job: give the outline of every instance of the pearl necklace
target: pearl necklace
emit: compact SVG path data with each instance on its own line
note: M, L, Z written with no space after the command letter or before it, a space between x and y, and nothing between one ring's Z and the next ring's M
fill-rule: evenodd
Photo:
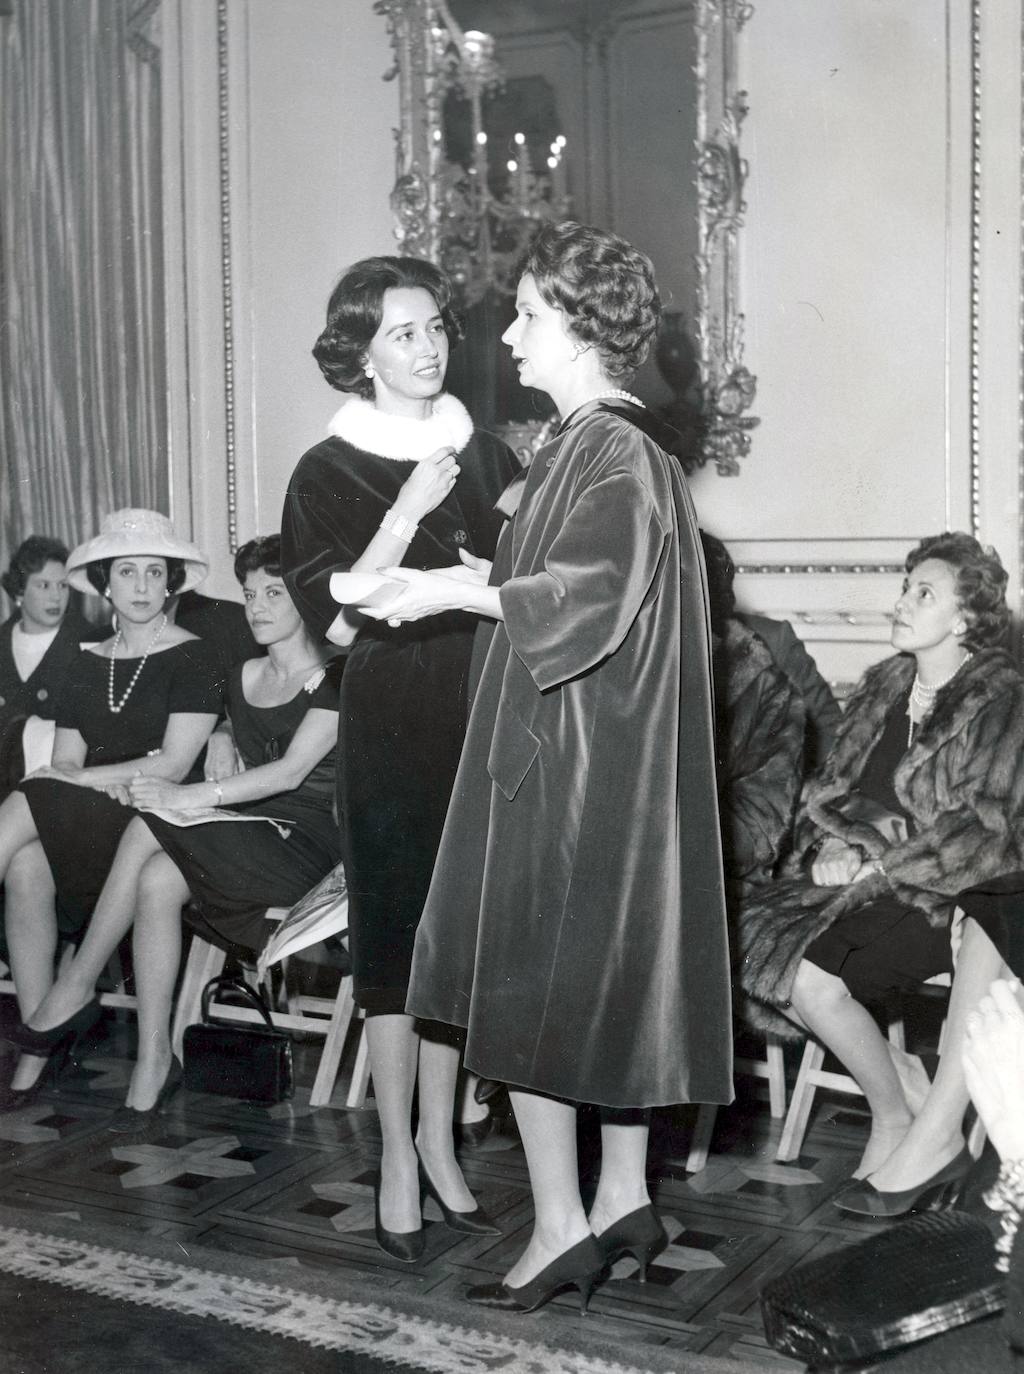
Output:
M908 750L912 744L915 721L912 710L917 709L922 719L931 711L938 692L950 682L973 656L971 652L967 652L959 665L940 682L932 686L927 686L921 683L919 674L915 673L907 710L908 720L908 735L907 744Z
M622 399L643 409L646 408L645 403L625 389L617 388L601 392L580 404L587 404L604 399Z
M110 713L118 714L122 711L130 696L152 651L162 636L168 624L168 615L164 612L160 624L151 638L120 700L116 703L114 693L116 652L122 639L122 632L120 628L116 632L110 655L107 689L107 700Z

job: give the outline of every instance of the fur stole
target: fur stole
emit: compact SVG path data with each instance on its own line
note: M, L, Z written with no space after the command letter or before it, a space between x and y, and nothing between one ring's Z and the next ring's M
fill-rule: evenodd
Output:
M894 772L895 792L912 820L910 837L888 848L875 829L844 815L843 804L858 782L888 714L908 693L914 674L914 659L897 655L870 669L848 703L835 745L822 769L805 787L791 857L783 877L742 906L737 933L741 988L759 1004L750 1018L763 1027L796 1033L769 1009L787 1005L797 966L809 943L839 918L887 895L922 911L935 927L948 923L959 892L997 875L1024 866L1024 681L1002 649L980 650L939 693L932 711ZM845 887L817 888L803 872L819 841L832 834L882 862L884 871Z
M381 412L372 402L354 395L333 416L328 426L328 433L363 451L393 460L417 462L444 447L451 447L458 453L464 450L473 435L473 423L464 405L454 396L443 394L434 400L432 414L424 420Z

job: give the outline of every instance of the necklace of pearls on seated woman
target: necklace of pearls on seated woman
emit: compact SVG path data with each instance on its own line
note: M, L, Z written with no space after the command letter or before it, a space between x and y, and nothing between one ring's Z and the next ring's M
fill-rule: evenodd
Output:
M908 724L907 748L912 747L915 723L921 723L930 712L938 692L952 680L973 656L970 651L966 651L964 657L954 670L938 683L928 687L921 683L919 674L915 673L907 710ZM915 709L918 714L915 719Z

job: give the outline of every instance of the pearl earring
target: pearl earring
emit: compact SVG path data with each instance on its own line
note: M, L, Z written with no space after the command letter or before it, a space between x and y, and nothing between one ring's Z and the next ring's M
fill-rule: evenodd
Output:
M374 368L371 364L367 364L364 369L364 375L369 380L373 380L376 374Z

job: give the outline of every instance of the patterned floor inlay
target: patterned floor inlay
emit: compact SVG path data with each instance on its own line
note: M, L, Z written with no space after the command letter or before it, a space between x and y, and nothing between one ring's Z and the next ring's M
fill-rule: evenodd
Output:
M123 1096L130 1069L135 1024L109 1019L95 1036L81 1068L31 1105L0 1116L0 1204L31 1229L33 1217L82 1229L78 1249L35 1247L19 1259L19 1240L4 1237L0 1249L4 1264L25 1262L27 1276L48 1265L66 1276L106 1272L111 1260L87 1253L92 1227L123 1234L126 1253L139 1238L158 1237L188 1254L195 1245L212 1254L259 1260L267 1292L231 1293L247 1320L278 1321L282 1310L275 1285L287 1287L289 1275L327 1276L343 1295L347 1275L353 1284L373 1283L378 1294L435 1301L461 1314L466 1284L501 1278L528 1239L533 1214L524 1157L501 1101L500 1130L460 1154L470 1187L502 1229L501 1237L465 1236L448 1230L433 1202L426 1203L427 1251L422 1264L406 1266L385 1257L375 1244L372 1188L379 1155L379 1134L372 1102L360 1112L343 1108L352 1063L346 1060L331 1106L312 1111L307 1104L319 1044L296 1044L297 1090L294 1100L271 1109L180 1091L154 1126L137 1137L118 1136L105 1128ZM640 1283L634 1259L620 1258L594 1295L585 1329L642 1364L641 1351L713 1354L754 1370L798 1370L765 1346L758 1294L767 1280L872 1230L872 1223L847 1220L830 1202L835 1191L852 1173L866 1137L866 1114L856 1105L821 1092L800 1160L780 1165L774 1157L780 1133L757 1089L743 1088L739 1102L719 1112L708 1165L696 1175L685 1171L694 1113L685 1109L658 1114L652 1134L650 1182L671 1242ZM571 1345L580 1320L573 1295L567 1293L524 1324L524 1342L534 1329ZM135 1275L145 1302L188 1291L187 1272L145 1267ZM378 1313L362 1312L352 1319L373 1343L412 1338ZM446 1364L431 1365L418 1349L415 1358L427 1368L475 1370L450 1344ZM582 1156L591 1173L597 1130L584 1119L581 1128ZM11 999L0 999L0 1019L14 1015ZM323 1321L342 1321L339 1303Z

